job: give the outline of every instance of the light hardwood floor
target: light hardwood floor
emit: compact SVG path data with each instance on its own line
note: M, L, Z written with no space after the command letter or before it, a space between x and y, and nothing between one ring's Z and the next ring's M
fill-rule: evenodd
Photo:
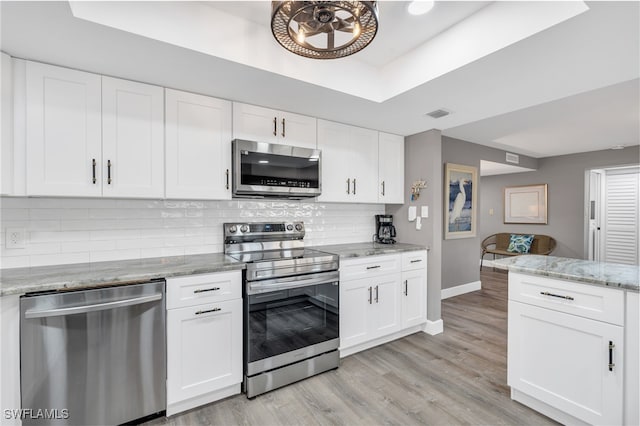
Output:
M148 425L416 425L442 425L465 424L479 425L554 424L551 420L510 399L506 380L507 288L506 273L487 270L481 273L482 290L443 300L442 308L445 333L435 336L419 333L342 359L340 368L308 379L249 400L243 394L171 417L152 420Z

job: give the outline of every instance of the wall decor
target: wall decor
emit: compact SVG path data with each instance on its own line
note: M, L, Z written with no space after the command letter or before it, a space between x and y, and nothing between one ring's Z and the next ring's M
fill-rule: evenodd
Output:
M539 184L535 185L531 185L508 187L504 187L504 223L529 224L547 224L547 184Z
M444 214L445 222L445 226L444 239L451 239L475 237L477 226L477 167L447 163L445 166L445 186L444 190L445 194L445 210Z
M418 180L413 182L411 186L411 201L415 201L419 198L420 192L420 190L426 188L427 185L425 180Z

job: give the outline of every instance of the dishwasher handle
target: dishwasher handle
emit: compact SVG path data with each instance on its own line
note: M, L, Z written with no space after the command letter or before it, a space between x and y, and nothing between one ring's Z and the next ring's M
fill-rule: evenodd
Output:
M157 294L143 296L134 298L109 302L71 307L45 310L27 310L25 313L25 319L29 319L58 316L64 316L76 314L81 314L110 309L141 304L160 300L164 297L162 293L155 293Z

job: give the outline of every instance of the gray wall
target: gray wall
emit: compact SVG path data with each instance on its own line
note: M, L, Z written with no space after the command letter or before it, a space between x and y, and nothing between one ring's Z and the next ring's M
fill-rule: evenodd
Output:
M640 151L638 145L620 150L607 150L544 158L539 159L539 169L532 172L492 176L482 178L479 194L481 200L480 221L479 228L483 237L498 232L521 232L546 234L556 238L558 245L553 255L575 258L585 258L585 172L590 169L604 167L638 164L640 160ZM548 225L503 224L503 189L507 186L548 183ZM494 208L494 216L489 215L490 208Z
M441 249L442 237L442 194L441 135L439 130L432 130L405 138L405 205L387 205L386 212L394 215L394 221L397 231L397 238L399 242L423 245L429 249L428 256L428 309L427 316L430 321L436 321L441 319L441 275L442 253ZM408 222L408 208L412 205L417 206L420 215L420 206L429 206L429 218L422 218L422 230L416 230L415 222ZM412 202L410 188L412 183L417 180L426 180L427 188L423 189L418 200Z

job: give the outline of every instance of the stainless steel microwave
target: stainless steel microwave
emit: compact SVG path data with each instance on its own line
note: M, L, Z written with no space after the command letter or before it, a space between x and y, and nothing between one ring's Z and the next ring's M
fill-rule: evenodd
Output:
M236 139L232 141L232 163L233 171L232 188L234 197L274 197L296 199L320 196L321 192L321 165L322 159L320 150L293 146L250 141Z

